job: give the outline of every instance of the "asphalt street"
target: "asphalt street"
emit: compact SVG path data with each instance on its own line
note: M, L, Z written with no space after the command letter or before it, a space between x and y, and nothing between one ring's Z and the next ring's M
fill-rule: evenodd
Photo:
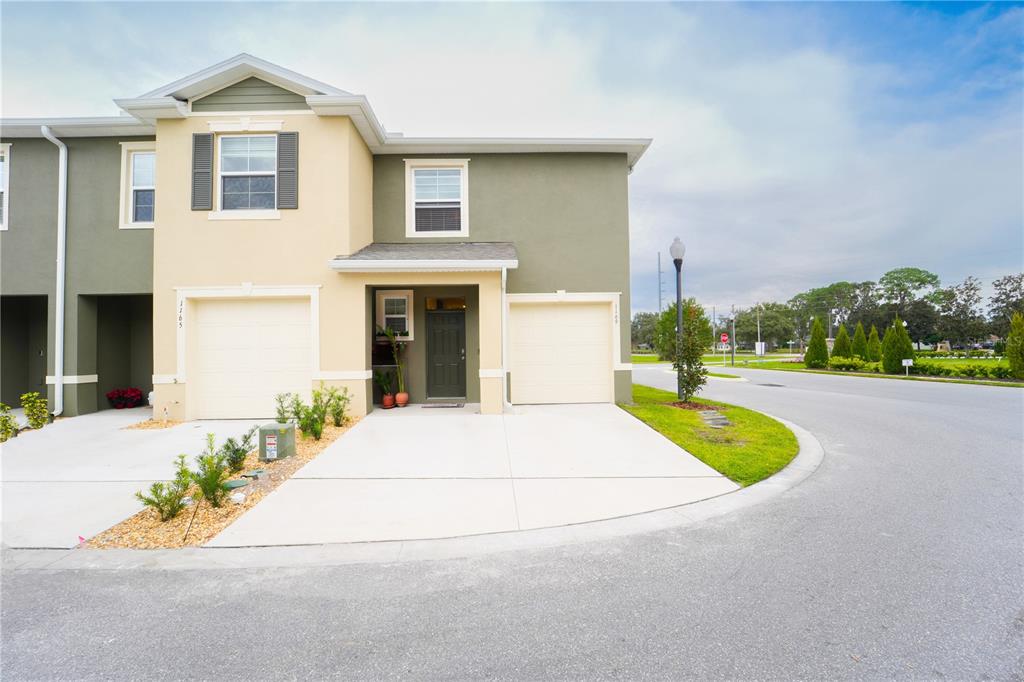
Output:
M308 568L179 571L5 570L2 582L2 674L4 679L423 679L649 678L750 679L785 678L1020 679L1024 674L1024 390L737 369L747 382L711 381L703 395L769 412L805 427L821 440L826 456L819 470L796 487L766 503L694 526L566 547L496 554L468 559ZM671 389L675 379L661 367L636 367L635 381Z

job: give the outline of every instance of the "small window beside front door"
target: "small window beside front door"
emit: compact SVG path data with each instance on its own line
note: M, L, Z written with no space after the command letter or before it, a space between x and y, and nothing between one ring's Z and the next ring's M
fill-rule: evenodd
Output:
M377 333L382 334L384 329L391 329L400 339L408 341L413 340L413 290L381 290L376 293L376 317Z

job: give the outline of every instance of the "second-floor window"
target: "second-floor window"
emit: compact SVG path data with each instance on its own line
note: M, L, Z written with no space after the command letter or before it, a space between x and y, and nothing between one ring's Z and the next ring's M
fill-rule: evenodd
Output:
M154 222L155 196L155 152L147 151L131 152L131 223L150 223Z
M220 136L219 174L221 194L221 210L274 210L276 206L277 135L260 135L238 136Z
M407 161L407 192L409 200L407 208L407 236L412 237L468 236L467 196L468 180L468 161L457 159L411 159Z

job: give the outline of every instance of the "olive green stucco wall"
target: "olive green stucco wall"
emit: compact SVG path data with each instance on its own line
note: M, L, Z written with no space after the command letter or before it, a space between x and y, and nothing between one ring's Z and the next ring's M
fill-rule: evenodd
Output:
M630 362L628 168L625 154L510 154L446 155L455 158L469 158L469 236L465 238L432 238L428 241L513 241L518 252L519 268L508 272L508 293L589 292L621 292L619 322L622 363ZM374 157L374 242L424 242L423 238L408 239L405 235L405 159L411 155L383 155ZM616 371L616 400L630 401L629 370Z
M119 230L121 142L153 138L63 138L68 148L68 190L66 246L65 375L96 374L96 302L83 297L106 294L152 294L152 229ZM0 233L0 288L4 295L43 295L47 297L47 374L53 374L54 355L58 156L57 147L45 139L15 138L2 140L10 143L9 229ZM65 414L72 415L95 409L96 384L65 385Z

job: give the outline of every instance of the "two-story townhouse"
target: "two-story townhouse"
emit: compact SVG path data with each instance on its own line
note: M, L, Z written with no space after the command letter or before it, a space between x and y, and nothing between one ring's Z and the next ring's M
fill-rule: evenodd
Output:
M357 415L371 410L374 402L373 373L391 369L393 361L381 329L392 328L403 342L406 383L413 402L479 402L482 413L499 413L509 404L628 400L630 396L628 174L648 145L647 139L536 139L412 138L384 131L366 99L244 54L135 98L116 100L121 109L155 131L155 199L152 253L152 324L154 407L157 415L181 419L271 416L275 393L307 393L320 383L348 388Z
M48 396L52 411L71 416L106 407L105 393L115 388L134 386L147 393L151 390L152 362L152 224L154 127L128 116L72 119L7 119L0 122L0 359L0 401L17 407L21 393L36 391Z

